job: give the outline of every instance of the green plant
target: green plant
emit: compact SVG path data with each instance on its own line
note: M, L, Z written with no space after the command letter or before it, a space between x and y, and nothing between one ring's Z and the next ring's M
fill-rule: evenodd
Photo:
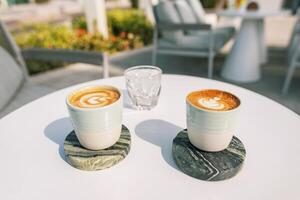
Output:
M153 27L152 25L147 19L143 12L143 11L135 9L115 9L107 11L107 15L108 27L111 35L118 36L122 34L126 34L131 33L135 35L139 35L145 45L151 44L152 40L153 31ZM85 17L83 16L78 16L72 19L73 30L74 29L82 29L87 30L87 26Z
M86 20L84 16L77 16L73 18L72 21L72 25L73 29L83 29L87 30L87 25Z
M31 60L26 60L26 64L28 69L29 74L31 74L31 75L47 71L58 68L62 67L67 65L68 63L61 62L57 61L51 61L51 62Z
M74 34L67 27L63 26L54 26L46 24L36 24L34 25L27 25L23 27L22 31L15 35L16 43L22 48L40 47L43 48L57 48L72 49L72 42L74 39ZM52 69L54 69L65 65L65 63L59 62L48 62L40 61L26 60L28 70L30 74L34 74Z
M40 4L47 3L51 0L36 0L33 2Z
M137 0L130 0L131 4L131 7L135 9L137 9L139 5L139 1Z
M150 22L149 23L141 11L135 10L113 10L108 12L108 21L110 33L108 39L104 40L100 33L91 34L86 31L86 22L84 17L76 17L73 21L73 29L69 29L68 27L61 25L40 24L28 25L24 26L21 31L14 34L16 41L21 48L39 47L44 48L52 48L75 49L93 51L105 51L111 53L142 47L151 43L153 29ZM47 62L27 61L30 74L33 74L49 70L64 65L64 63L58 62Z
M215 6L218 1L219 0L200 0L204 8L214 8Z
M71 49L72 43L75 39L75 35L71 29L70 31L67 27L59 25L40 24L36 24L32 25L25 25L21 31L17 33L15 38L18 45L23 48L34 47L57 48Z
M153 28L152 24L149 22L143 12L143 11L135 9L126 10L122 9L115 9L117 10L112 10L107 13L108 24L111 32L113 35L117 35L131 33L140 36L144 44L147 45L151 43L152 42Z

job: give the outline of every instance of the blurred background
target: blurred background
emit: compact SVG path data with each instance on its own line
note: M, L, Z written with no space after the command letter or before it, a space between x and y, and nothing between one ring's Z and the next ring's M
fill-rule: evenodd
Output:
M92 62L79 63L61 59L45 59L45 55L41 49L60 49L72 51L97 52L105 52L108 56L108 68L110 77L123 75L125 69L132 66L145 64L149 65L153 64L153 50L159 52L161 38L166 37L165 30L161 32L157 26L157 19L153 13L153 7L161 1L140 0L0 0L0 20L2 24L0 32L0 45L7 53L0 53L0 95L9 97L0 99L0 117L39 97L52 92L75 84L97 79L103 78L103 67ZM212 78L218 80L232 83L259 93L272 99L300 114L300 92L298 87L300 83L300 70L295 69L298 65L298 16L297 12L300 2L296 0L265 0L257 1L235 0L197 0L192 2L199 6L201 14L205 15L205 22L213 27L226 26L234 27L232 34L219 46L214 59ZM243 20L248 20L244 15L240 16L244 12L251 12L250 15L259 16L264 25L263 29L264 33L262 37L266 46L268 59L260 64L261 75L259 79L251 81L236 81L227 79L221 76L222 70L239 34L243 34L242 28ZM166 73L171 74L183 74L207 78L207 57L171 54L157 54L154 63ZM23 75L18 76L9 74L17 74L8 57L9 55L22 70ZM159 14L161 18L168 19L173 23L175 18L168 12L164 12L162 7ZM183 23L205 23L191 20L186 15L180 15ZM219 13L230 9L230 17ZM175 10L181 13L178 1ZM27 49L38 49L36 51L23 51ZM168 47L170 51L178 47ZM241 39L247 43L247 37ZM183 30L184 35L190 30ZM199 41L199 47L204 44ZM190 49L187 43L185 48Z

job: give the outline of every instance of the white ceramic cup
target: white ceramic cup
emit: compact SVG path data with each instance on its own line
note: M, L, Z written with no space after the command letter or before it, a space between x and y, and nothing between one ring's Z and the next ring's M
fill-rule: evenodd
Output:
M223 111L215 111L203 109L198 107L194 105L186 98L187 118L187 130L189 139L192 144L196 147L200 149L205 151L214 152L221 151L227 148L230 143L235 132L236 123L238 116L238 114L241 103L235 108L231 110ZM238 99L238 98L234 95Z
M120 91L116 88L111 86L91 86L87 87L81 88L72 92L67 96L66 101L67 106L72 123L77 137L79 141L82 146L88 149L95 150L105 149L113 145L117 142L119 138L121 133L122 123L122 109L123 111L122 95ZM103 107L91 108L80 108L73 105L69 102L69 97L75 93L89 88L92 87L98 87L110 89L118 92L120 95L119 99L111 104Z

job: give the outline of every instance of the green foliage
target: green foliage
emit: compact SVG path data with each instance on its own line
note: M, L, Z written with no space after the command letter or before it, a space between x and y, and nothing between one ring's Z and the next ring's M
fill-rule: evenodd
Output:
M22 31L15 35L15 39L18 45L22 48L40 47L45 48L57 48L72 49L72 42L75 38L73 32L64 26L58 26L46 24L36 24L32 25L24 26ZM26 60L28 70L30 74L34 74L56 68L64 66L65 64L61 62L48 62L40 61Z
M200 0L204 8L214 8L214 7L218 1L219 0Z
M142 11L136 10L114 10L108 11L109 38L105 41L100 33L91 34L86 31L86 22L84 17L77 17L73 19L72 24L73 28L71 29L66 26L60 25L41 24L27 25L22 28L22 30L14 34L17 44L22 48L38 47L45 48L52 48L75 49L91 51L105 51L111 53L138 48L142 47L151 43L153 31L151 23L147 20ZM27 61L30 74L38 73L64 65L60 62L49 62Z
M51 0L35 0L35 4L36 3L40 4L47 3Z
M131 7L135 9L137 9L139 5L139 1L137 0L130 0L131 4Z
M67 65L67 63L56 61L57 62L50 61L52 62L31 60L26 60L26 62L29 74L33 75L38 73L43 72L54 69L62 67Z
M82 29L87 30L87 25L86 20L84 16L77 16L73 18L72 21L72 25L73 29Z
M111 31L113 35L127 34L129 33L140 36L144 44L147 45L151 43L152 41L153 28L151 23L147 20L143 12L143 11L135 9L128 10L120 9L115 9L117 10L112 10L107 13L108 19L108 24Z
M108 27L111 35L117 36L126 34L131 33L134 35L136 35L140 36L144 45L146 45L151 44L152 40L153 31L153 27L152 25L147 19L143 12L143 11L136 9L116 9L112 10L108 10L107 15ZM87 30L87 26L86 21L84 16L79 16L74 18L72 22L73 28L74 29L82 29Z
M75 39L75 35L71 29L70 31L67 27L58 25L42 24L37 24L33 25L28 25L24 26L22 30L18 33L17 33L15 38L18 45L23 48L34 47L57 48L62 48L71 49L72 47L72 43Z

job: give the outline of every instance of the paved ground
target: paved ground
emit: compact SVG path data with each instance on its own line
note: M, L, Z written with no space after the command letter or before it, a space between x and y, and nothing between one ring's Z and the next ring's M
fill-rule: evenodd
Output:
M300 91L298 87L300 84L300 70L296 71L288 96L281 96L280 92L285 76L287 68L286 53L286 46L288 42L295 19L296 18L275 18L267 20L266 27L266 36L269 47L269 61L266 65L262 66L263 75L261 80L255 83L247 84L238 84L241 86L257 92L275 100L300 114ZM76 64L68 67L32 77L32 81L36 83L55 90L59 89L78 83L101 78L101 69L90 65ZM207 71L207 64L206 59L199 58L168 56L159 56L157 65L163 69L164 73L194 75L192 76L206 77ZM148 49L131 53L131 55L123 56L116 56L111 59L111 76L123 75L123 70L131 66L143 64L151 64L151 50L149 47ZM223 54L221 54L216 58L215 67L214 79L224 81L219 75L220 70L227 54L226 55L226 49Z

